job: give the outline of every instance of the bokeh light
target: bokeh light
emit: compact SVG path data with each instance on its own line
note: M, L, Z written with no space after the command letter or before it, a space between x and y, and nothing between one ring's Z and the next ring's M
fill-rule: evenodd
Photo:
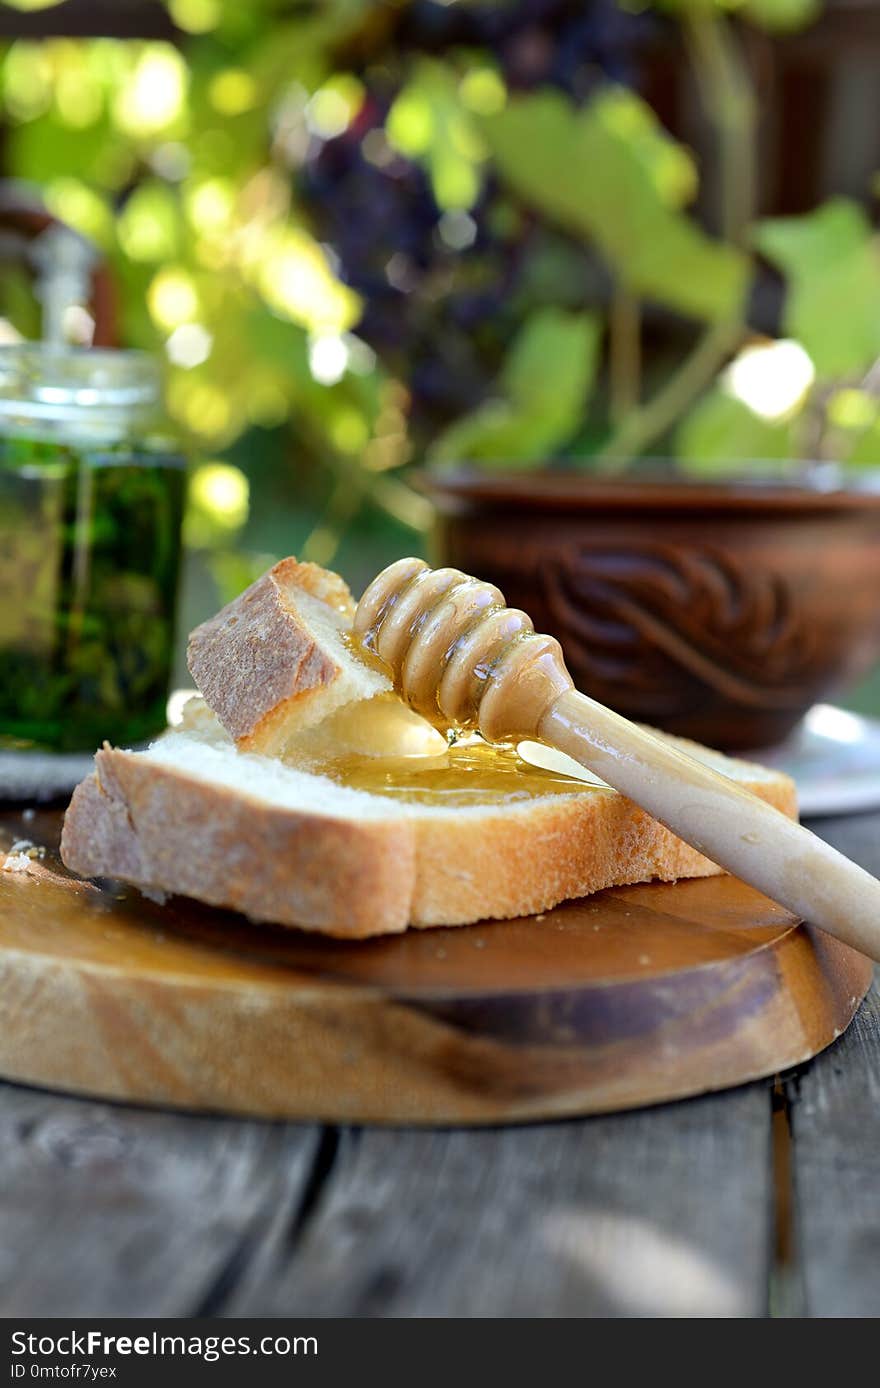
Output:
M769 420L781 419L793 412L802 401L815 379L815 369L809 356L799 343L789 340L770 342L751 345L743 349L728 367L724 375L724 383L728 393L738 399L757 415Z
M114 119L120 130L137 138L145 138L157 135L175 124L183 114L188 82L188 71L184 60L180 53L168 43L145 43L128 81L117 92L113 107Z
M183 268L167 267L158 272L150 284L147 300L150 312L156 324L161 328L172 329L190 320L198 313L199 299L192 279Z
M170 335L166 343L166 352L169 359L176 366L189 370L204 363L209 358L213 342L212 334L202 325L197 323L185 323L176 328Z

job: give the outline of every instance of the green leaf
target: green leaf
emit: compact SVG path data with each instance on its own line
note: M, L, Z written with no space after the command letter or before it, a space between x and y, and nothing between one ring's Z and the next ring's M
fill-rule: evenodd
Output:
M580 416L584 399L595 370L599 333L598 321L591 315L568 313L562 310L549 308L535 313L518 335L505 361L500 379L506 395L522 409L552 412L569 417L574 406Z
M828 379L863 372L880 356L880 258L870 224L858 204L839 197L803 217L765 220L754 229L754 240L759 250L787 276L789 283L784 320L785 331L802 343L815 363L818 377Z
M701 399L680 424L676 438L676 455L683 470L693 474L707 474L733 471L747 463L784 460L792 454L792 429L790 420L768 420L756 414L743 403L717 386Z
M5 0L5 3L11 8L24 12L31 12L51 8L60 4L63 0Z
M498 394L446 430L436 441L429 455L434 463L457 463L475 461L504 465L537 466L556 454L581 423L596 373L601 329L599 320L591 314L573 314L549 307L534 314L520 331L509 352L497 382Z
M724 15L731 14L740 15L772 32L788 32L803 27L813 21L822 10L822 0L654 0L655 6L680 15L694 12L719 11ZM645 0L623 0L624 7L639 10L646 8Z
M742 11L747 17L770 31L785 32L796 30L809 24L817 18L822 8L822 0L743 0ZM739 7L735 3L733 8Z
M594 99L594 108L607 128L625 142L651 182L660 201L673 208L681 208L692 201L698 190L698 171L691 152L672 138L659 122L651 107L630 90L612 86Z
M866 390L844 388L829 395L826 407L826 422L833 452L838 461L854 466L876 467L880 461L880 401Z
M546 461L545 432L539 417L525 418L508 402L498 398L487 402L449 427L437 440L429 452L429 462L455 464L478 462L484 465L492 463L503 466L539 466Z
M706 322L737 319L742 312L749 271L749 259L736 249L712 240L694 223L671 206L669 194L661 195L657 174L659 145L665 137L650 112L636 97L613 90L599 95L584 110L576 110L561 96L547 91L512 103L481 124L501 175L522 198L575 235L595 242L628 290ZM633 141L630 129L633 121L644 132Z
M849 466L861 466L869 468L876 468L880 463L880 421L875 421L873 425L862 432L851 450L842 460Z

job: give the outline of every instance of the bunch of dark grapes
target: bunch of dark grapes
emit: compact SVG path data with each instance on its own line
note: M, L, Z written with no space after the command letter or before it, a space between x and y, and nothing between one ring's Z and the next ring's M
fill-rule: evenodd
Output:
M386 107L368 99L354 124L342 135L323 144L309 162L304 186L322 237L337 257L340 275L364 300L364 312L357 331L410 389L414 432L421 435L479 403L502 358L505 329L505 301L516 259L511 247L492 234L485 211L490 197L487 189L469 216L441 215L424 169L390 150L383 133Z
M366 96L357 118L341 136L314 143L303 173L302 192L313 212L319 234L335 253L342 278L364 298L365 310L358 332L411 391L413 435L421 441L484 398L518 323L529 307L529 266L546 232L522 210L507 207L491 178L467 216L442 214L423 168L392 151L383 135L386 116L420 54L441 58L460 49L486 53L513 91L552 87L580 103L603 81L633 83L646 22L608 0L463 0L448 5L435 0L414 0L401 8L392 31L384 33L378 47L367 42L343 59L363 80Z
M600 79L631 84L637 75L637 52L648 30L646 19L619 7L615 0L463 0L447 5L438 0L416 0L406 8L397 36L398 47L438 53L456 47L485 48L494 54L510 87L523 90L549 84L581 100Z

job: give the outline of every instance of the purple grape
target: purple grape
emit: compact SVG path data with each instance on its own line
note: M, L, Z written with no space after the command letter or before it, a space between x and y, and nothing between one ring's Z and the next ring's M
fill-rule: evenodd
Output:
M525 217L501 234L494 216L501 195L490 177L470 214L476 224L473 242L463 252L443 242L441 216L425 170L382 145L387 113L420 56L484 51L512 89L526 91L549 85L583 102L601 81L632 83L637 75L639 50L651 27L647 20L618 9L613 0L503 0L443 5L436 0L415 0L402 9L380 52L373 47L356 69L367 94L356 120L341 136L315 143L302 173L300 193L313 215L318 236L336 253L342 278L364 298L365 310L358 331L410 390L412 428L419 439L486 397L513 334L532 305L529 260L543 233Z

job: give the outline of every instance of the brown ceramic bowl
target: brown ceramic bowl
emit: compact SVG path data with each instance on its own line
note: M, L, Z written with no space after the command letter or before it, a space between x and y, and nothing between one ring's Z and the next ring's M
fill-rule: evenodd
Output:
M880 656L880 492L849 490L825 491L780 484L594 481L557 473L522 476L447 473L424 476L422 483L437 506L436 559L497 583L510 605L526 609L536 626L560 639L577 687L634 719L729 750L765 747L783 739L816 701L828 698L864 673Z

